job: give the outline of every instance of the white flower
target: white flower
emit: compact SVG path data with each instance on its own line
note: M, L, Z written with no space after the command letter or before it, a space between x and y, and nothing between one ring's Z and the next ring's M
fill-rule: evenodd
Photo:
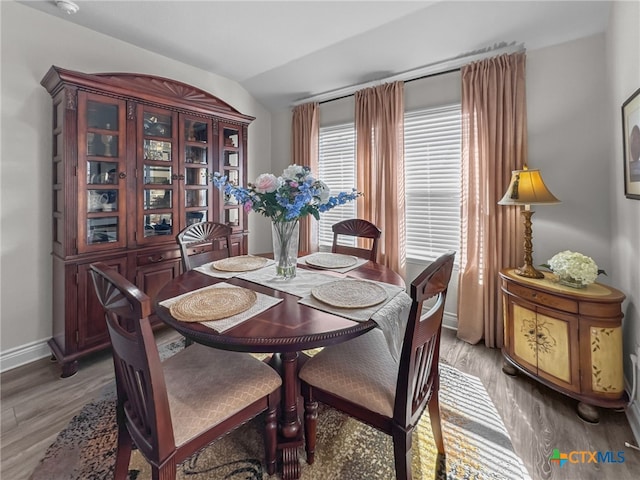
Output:
M303 166L295 165L297 164L292 164L286 168L283 172L282 177L285 180L290 180L299 182L300 181L304 181L305 179L306 172Z
M554 255L548 262L548 267L556 274L561 277L571 277L572 279L585 285L595 282L599 272L597 265L593 259L580 253L567 250Z
M320 199L319 203L322 204L326 204L330 197L330 188L327 184L320 180L317 181L317 182L319 189L319 193L320 193L319 197Z

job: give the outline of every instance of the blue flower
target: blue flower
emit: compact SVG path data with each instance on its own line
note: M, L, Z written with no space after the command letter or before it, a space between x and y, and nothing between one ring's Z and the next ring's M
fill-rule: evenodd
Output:
M362 195L354 189L350 192L340 192L335 196L330 195L329 189L325 183L314 178L308 166L299 166L294 164L286 168L281 176L274 181L274 176L269 174L263 174L257 178L255 183L249 183L247 188L240 187L229 182L227 177L216 171L212 176L212 181L215 187L223 191L226 196L235 198L245 211L252 210L272 219L273 222L290 221L312 215L319 220L319 213L324 212L353 200Z

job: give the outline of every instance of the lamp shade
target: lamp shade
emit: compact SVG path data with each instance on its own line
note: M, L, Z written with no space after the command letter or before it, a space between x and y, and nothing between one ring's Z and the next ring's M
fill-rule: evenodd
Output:
M512 171L511 181L505 194L498 204L503 205L519 205L542 204L555 204L560 202L549 190L545 184L538 169L525 169L523 170L516 170Z

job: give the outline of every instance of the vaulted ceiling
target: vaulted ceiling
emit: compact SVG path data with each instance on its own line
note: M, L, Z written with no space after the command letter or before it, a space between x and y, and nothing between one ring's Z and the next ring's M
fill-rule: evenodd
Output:
M271 111L287 109L297 100L329 91L374 80L446 60L500 43L523 43L528 50L549 46L605 31L610 7L606 1L323 1L74 1L79 7L77 14L69 15L57 8L55 0L19 2L68 21L207 71L235 80Z

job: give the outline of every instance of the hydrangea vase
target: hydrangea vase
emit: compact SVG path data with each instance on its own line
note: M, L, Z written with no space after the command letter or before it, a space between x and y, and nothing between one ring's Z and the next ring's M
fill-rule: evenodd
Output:
M298 255L299 237L299 219L290 221L272 222L272 235L276 273L277 277L285 279L295 278L296 274L296 268Z
M582 283L582 282L568 276L559 276L559 282L560 284L574 288L580 289L582 288L586 288L587 285Z

